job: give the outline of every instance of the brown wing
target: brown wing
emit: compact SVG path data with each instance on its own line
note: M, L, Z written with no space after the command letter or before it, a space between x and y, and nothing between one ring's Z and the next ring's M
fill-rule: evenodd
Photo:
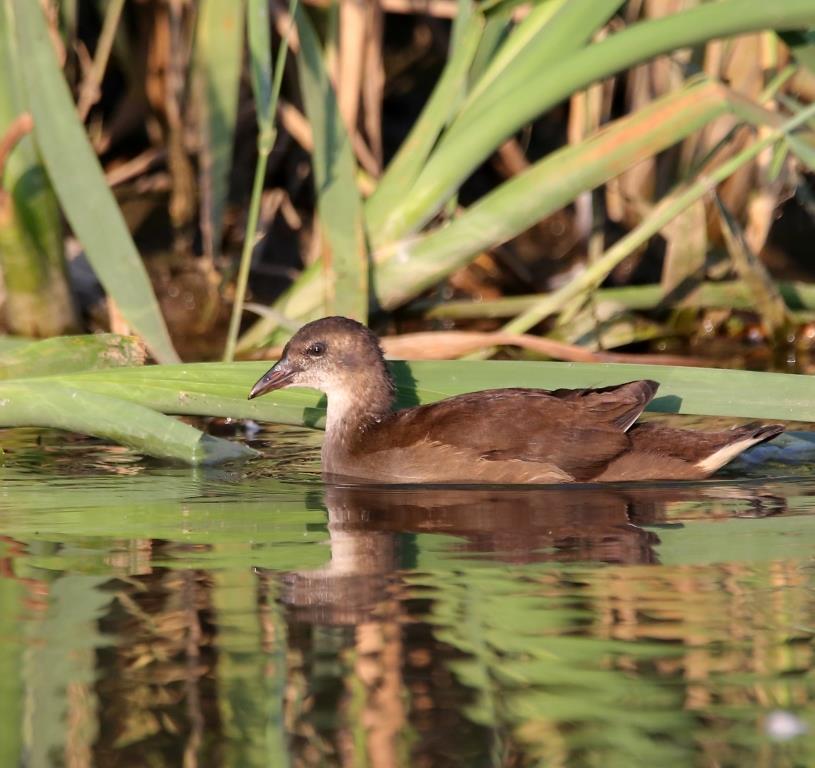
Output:
M649 380L636 380L622 384L600 388L572 389L558 389L550 392L551 396L571 402L580 402L587 413L595 414L598 419L607 420L624 430L628 430L654 396L659 386L657 382Z
M556 394L544 390L518 389L489 390L462 395L432 404L395 413L388 421L388 430L373 430L363 437L366 453L381 450L402 449L409 452L412 447L434 443L449 445L471 460L504 461L512 460L555 465L577 480L589 480L601 471L612 459L631 445L625 430L641 411L655 389L632 384L601 390L561 390Z

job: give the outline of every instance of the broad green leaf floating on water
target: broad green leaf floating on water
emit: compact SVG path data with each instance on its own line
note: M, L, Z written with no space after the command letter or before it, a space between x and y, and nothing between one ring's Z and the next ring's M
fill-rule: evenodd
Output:
M3 425L34 424L59 427L118 439L116 429L125 429L114 420L119 414L126 423L125 404L134 404L161 418L157 413L230 417L317 428L324 426L325 398L319 392L303 389L281 390L250 401L246 399L251 386L271 365L267 362L210 363L170 366L148 366L79 372L42 378L19 379L0 384L0 398L7 389L18 397L28 394L30 410L21 410L28 422L6 416ZM797 375L664 366L502 361L395 361L390 364L398 385L398 403L402 408L470 391L512 386L545 388L606 386L646 377L660 382L660 391L648 410L654 412L771 420L815 421L815 390L809 377ZM200 446L185 429L200 437L200 433L181 423L167 434L175 439L176 447L159 445L162 427L158 421L141 450L152 455L178 458L194 463L232 458L231 450L204 440ZM66 424L64 417L47 419L31 396L39 391L42 402L55 402L55 392L75 392L74 399L101 396L117 406L106 413L91 409L77 425ZM129 426L120 439L130 446L137 437Z
M216 463L252 457L257 453L246 446L207 435L189 425L137 403L72 387L55 377L13 380L0 383L0 427L30 426L58 428L111 440L157 458L179 461L192 465Z
M569 363L518 361L394 361L390 364L398 386L399 405L405 407L475 390L508 387L556 388L605 386L648 377L660 383L660 390L648 409L653 412L815 422L815 388L810 377L800 375L654 365ZM228 416L312 427L321 426L326 401L322 395L309 389L284 389L250 401L246 400L251 385L271 366L271 362L244 362L228 364L213 363L116 369L73 374L58 379L79 388L126 399L169 413Z
M0 348L0 379L8 379L69 373L85 370L142 365L146 356L145 346L138 338L109 334L57 337L33 342L28 340L7 350Z

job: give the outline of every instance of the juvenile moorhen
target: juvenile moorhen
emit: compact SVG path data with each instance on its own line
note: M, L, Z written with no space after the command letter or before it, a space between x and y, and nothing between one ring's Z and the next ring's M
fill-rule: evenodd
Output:
M751 424L717 432L700 432L635 422L658 388L657 382L642 380L604 388L548 390L512 388L479 391L408 409L392 411L395 388L376 335L364 326L345 317L328 317L304 325L285 346L281 359L252 387L249 398L288 386L312 387L327 394L326 433L321 453L323 474L332 477L391 483L550 483L701 479L708 477L747 448L781 434L784 426Z

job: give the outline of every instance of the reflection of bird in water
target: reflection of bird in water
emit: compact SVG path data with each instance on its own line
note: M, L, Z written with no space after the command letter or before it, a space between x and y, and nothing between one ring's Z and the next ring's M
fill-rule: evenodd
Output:
M330 487L325 494L331 526L337 526L344 534L363 535L373 532L447 534L461 540L451 546L454 550L481 554L502 562L523 563L556 560L595 560L605 562L650 562L653 558L651 547L655 540L648 532L629 523L630 499L624 491L608 488L479 489L453 488L421 489L401 489L349 487Z
M310 616L300 618L321 623L354 623L362 620L388 594L389 586L400 583L399 571L416 567L416 544L413 534L438 534L453 537L446 546L461 557L476 555L500 562L518 564L550 561L643 564L657 562L658 535L642 526L682 525L676 522L664 523L667 506L679 503L710 509L717 500L727 504L732 517L734 501L747 501L749 516L765 516L783 511L783 500L743 486L703 486L619 487L594 485L590 487L503 489L327 486L325 495L332 560L322 569L289 573L285 578L284 602Z
M364 703L363 718L372 751L394 752L408 722L416 738L411 748L412 764L468 765L476 744L489 751L495 730L472 721L467 712L479 687L455 671L473 652L469 643L460 641L482 624L469 624L455 631L448 622L459 622L462 606L487 594L499 600L543 596L521 611L537 612L551 594L568 598L572 606L585 592L578 583L586 568L520 565L547 561L645 564L657 562L659 525L681 526L674 514L692 517L728 510L749 506L754 515L778 512L777 500L742 486L716 485L649 488L575 485L565 488L488 489L327 486L325 492L331 552L331 563L320 569L285 574L279 597L286 606L287 640L309 677L319 668L324 676L326 646L353 668L344 670L355 682L330 685L325 677L306 691L303 705L287 712L299 733L316 726L325 744L342 743L342 726L335 725L335 713L349 710L346 700L353 689L356 710ZM452 744L465 746L452 762L444 761ZM579 631L569 618L559 631ZM475 583L472 597L468 586L481 575L490 585ZM508 567L485 565L484 560L518 565ZM502 695L513 687L494 682ZM428 619L440 604L436 620Z

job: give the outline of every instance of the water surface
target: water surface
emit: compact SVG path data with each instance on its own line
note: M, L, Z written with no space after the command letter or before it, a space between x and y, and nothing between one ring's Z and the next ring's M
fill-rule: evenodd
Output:
M253 442L268 458L240 467L195 470L160 465L123 450L36 430L4 431L0 491L0 766L506 766L806 766L815 764L815 479L805 455L786 447L767 451L712 482L675 485L517 489L328 488L319 481L316 433L270 428Z

